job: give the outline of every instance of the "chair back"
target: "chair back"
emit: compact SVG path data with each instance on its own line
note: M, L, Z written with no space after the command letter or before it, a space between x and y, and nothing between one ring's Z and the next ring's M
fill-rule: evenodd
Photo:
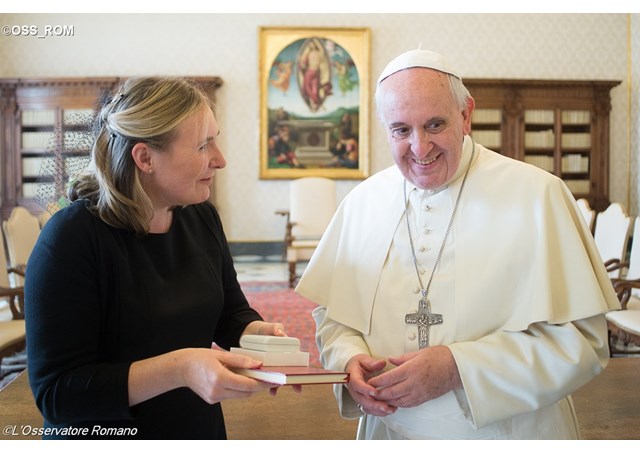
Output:
M292 225L292 235L296 240L313 239L319 239L327 228L336 209L336 188L335 181L327 178L319 177L304 177L292 181L290 187L290 221Z
M621 262L625 261L626 251L630 228L631 218L627 216L622 207L619 203L613 203L604 211L599 213L596 218L595 232L594 237L596 245L603 261L606 262L613 259L617 259ZM620 269L609 273L610 277L620 277Z
M39 225L40 225L40 229L43 229L45 225L51 217L51 215L48 211L44 210L38 217Z
M635 280L640 279L640 215L634 219L633 235L632 239L628 270L625 278L629 280ZM640 297L640 289L633 289L631 293L637 297Z
M589 230L593 232L593 228L595 217L595 212L590 206L588 200L584 198L577 199L577 204L585 220Z
M17 268L26 266L31 253L40 233L40 223L37 217L32 215L25 207L18 206L13 209L9 218L3 222L3 228L6 242L9 261L11 267ZM22 285L21 281L13 283Z
M11 319L24 319L24 309L23 298L24 292L23 287L11 284L12 282L9 271L7 267L7 261L5 251L5 243L4 236L0 230L0 300L6 300L12 315ZM4 319L5 313L2 313L2 322L8 319Z
M0 288L7 288L12 286L9 278L9 274L8 269L9 263L7 259L5 250L6 248L6 243L4 235L1 230L0 233L0 284Z

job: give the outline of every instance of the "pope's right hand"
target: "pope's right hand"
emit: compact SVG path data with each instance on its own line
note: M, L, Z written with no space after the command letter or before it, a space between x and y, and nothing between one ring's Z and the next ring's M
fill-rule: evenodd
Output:
M376 389L367 383L368 380L384 369L386 364L385 360L377 360L372 357L365 354L360 354L351 358L347 364L345 371L350 374L349 381L346 386L351 396L362 411L368 414L379 416L385 416L395 412L397 408L376 400L371 395L375 394Z

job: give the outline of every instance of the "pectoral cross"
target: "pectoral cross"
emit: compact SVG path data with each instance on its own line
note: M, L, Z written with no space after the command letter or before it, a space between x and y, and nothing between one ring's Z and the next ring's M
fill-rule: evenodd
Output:
M443 324L443 319L441 314L435 314L430 311L430 305L426 297L426 291L423 291L419 304L419 309L417 313L406 314L405 321L408 324L418 324L418 336L419 348L422 349L429 345L429 331L431 325Z

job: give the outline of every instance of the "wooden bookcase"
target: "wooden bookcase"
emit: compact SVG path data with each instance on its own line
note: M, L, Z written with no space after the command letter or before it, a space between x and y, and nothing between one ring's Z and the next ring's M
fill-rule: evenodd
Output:
M95 78L0 79L0 152L2 168L1 218L6 219L14 207L19 205L28 208L34 215L44 210L34 199L37 183L44 180L40 173L44 156L51 156L48 152L54 144L60 146L63 142L78 142L78 136L88 137L88 125L77 120L91 116L103 96L111 92L123 79L119 77L103 77ZM75 160L87 161L90 153L90 140L81 140L86 146L71 150L67 149L57 157L65 161L59 163L63 169L73 165ZM215 92L222 84L220 77L188 77L199 82L215 102Z
M611 108L610 90L618 85L618 81L478 79L464 79L465 84L477 103L472 119L472 137L485 146L504 155L536 165L562 178L576 198L586 198L597 211L605 209L609 204L609 116Z

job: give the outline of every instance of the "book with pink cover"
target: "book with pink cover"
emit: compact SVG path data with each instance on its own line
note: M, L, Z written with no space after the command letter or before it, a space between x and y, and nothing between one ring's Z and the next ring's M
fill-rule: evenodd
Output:
M348 382L349 377L349 373L323 369L315 367L305 366L265 366L255 369L234 369L233 371L239 374L263 381L281 385L306 384L336 384Z

